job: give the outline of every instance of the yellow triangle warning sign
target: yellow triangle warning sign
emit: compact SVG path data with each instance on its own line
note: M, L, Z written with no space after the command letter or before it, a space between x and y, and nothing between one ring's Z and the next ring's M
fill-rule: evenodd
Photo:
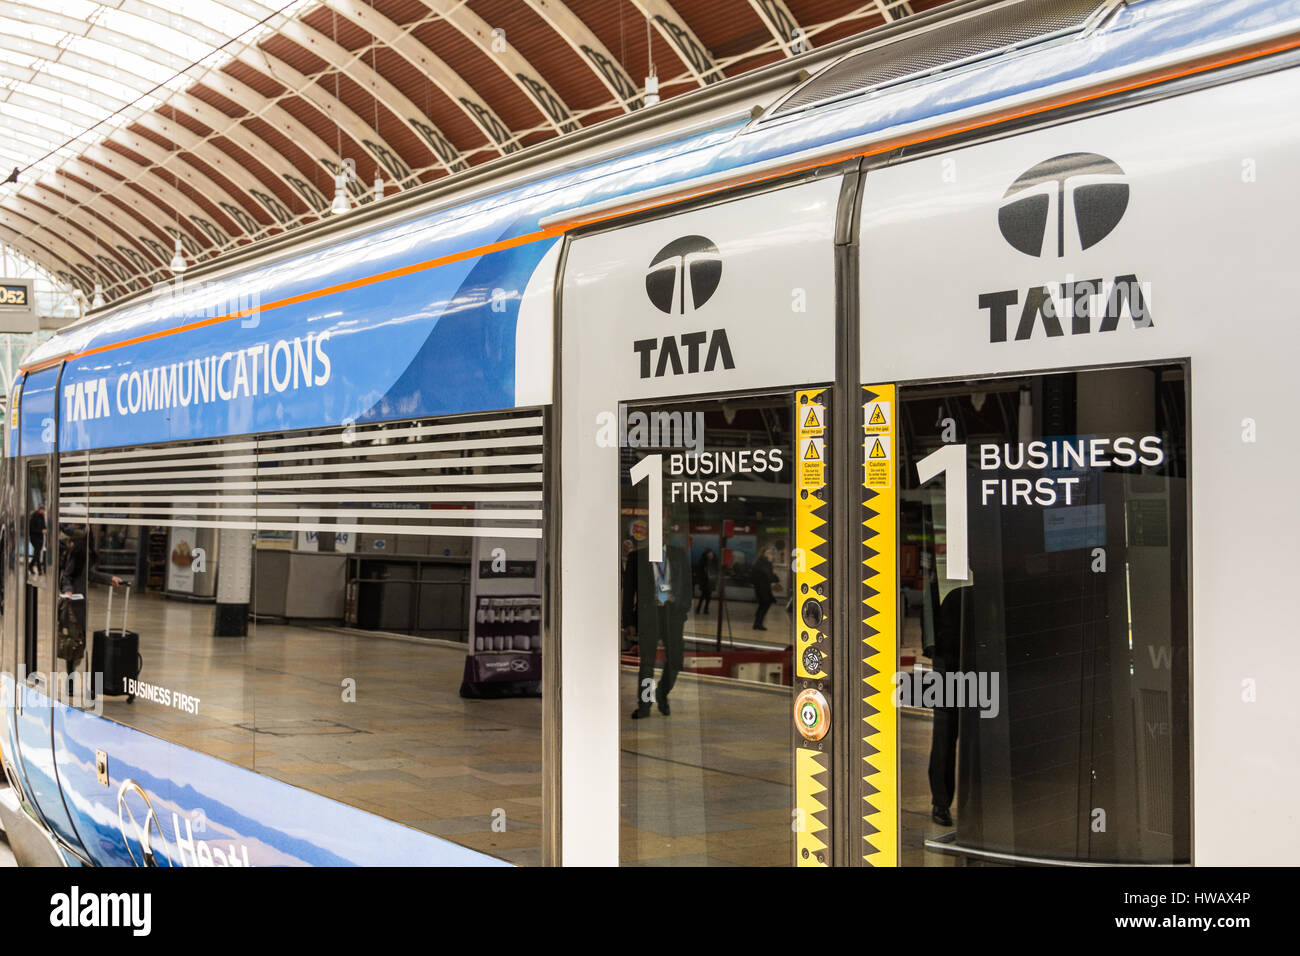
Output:
M886 425L887 423L881 407L878 403L875 407L868 423L870 425Z
M808 461L815 461L820 460L816 443L817 442L809 440L807 448L803 460Z
M815 407L808 407L807 416L802 426L806 429L814 429L822 427Z
M885 459L888 457L883 447L879 438L877 438L868 456L869 459Z

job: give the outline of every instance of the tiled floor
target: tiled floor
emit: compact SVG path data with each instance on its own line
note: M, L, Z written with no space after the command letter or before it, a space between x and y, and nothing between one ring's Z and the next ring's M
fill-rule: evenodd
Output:
M150 733L513 862L539 863L541 840L541 703L539 699L465 700L458 695L466 653L461 648L304 627L255 623L246 639L212 637L212 606L146 596L132 598L130 627L140 633L143 681L200 698L197 716L146 699L107 698L103 715ZM92 621L103 621L103 592L92 592Z

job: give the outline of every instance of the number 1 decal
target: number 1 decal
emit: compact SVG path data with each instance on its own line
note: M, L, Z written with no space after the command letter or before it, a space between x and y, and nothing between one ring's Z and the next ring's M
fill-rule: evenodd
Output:
M654 563L661 563L663 551L662 476L662 454L653 454L646 457L631 469L629 473L634 486L649 476L649 491L648 542L649 560Z
M924 485L941 473L946 476L945 498L947 547L946 552L946 575L947 580L964 581L969 580L967 489L967 446L963 444L946 444L917 462L920 483Z

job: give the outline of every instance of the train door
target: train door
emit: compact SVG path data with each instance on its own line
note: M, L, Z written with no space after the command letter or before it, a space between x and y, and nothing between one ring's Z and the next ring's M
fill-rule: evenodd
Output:
M677 213L578 233L567 246L560 311L559 393L563 459L554 477L560 496L557 602L562 636L562 862L637 865L815 865L832 863L831 808L837 616L848 612L833 600L832 501L838 304L836 215L849 199L854 181L840 171Z
M17 753L28 796L50 829L72 848L80 845L64 806L54 759L52 729L53 708L80 695L83 685L70 679L76 664L70 664L67 638L60 640L56 623L61 613L67 615L69 599L59 586L59 534L56 477L56 437L58 368L31 374L25 379L19 411L19 454L15 460L17 495L15 504L19 580L15 709Z
M1237 237L1261 234L1296 211L1296 193L1280 181L1261 188L1222 174L1226 157L1252 150L1250 163L1280 162L1294 151L1294 128L1260 137L1268 115L1294 94L1295 79L1279 73L871 169L863 182L860 242L862 427L867 547L898 555L897 564L867 555L863 577L891 597L869 599L867 667L896 675L896 687L864 675L870 732L863 741L871 862L912 865L1170 865L1240 857L1241 847L1269 844L1248 807L1252 789L1275 790L1276 727L1290 726L1280 707L1267 720L1255 709L1253 670L1296 658L1286 641L1250 645L1240 635L1269 633L1268 614L1286 619L1288 562L1265 541L1292 501L1282 447L1257 457L1253 410L1283 403L1291 365L1276 327L1262 321L1225 328L1222 316L1270 316L1287 293L1285 251ZM1258 117L1222 127L1211 151L1192 119L1209 116ZM1215 693L1239 669L1241 693ZM1234 772L1214 772L1230 756Z
M0 685L0 710L3 714L3 751L6 772L17 793L27 802L27 783L21 760L18 756L16 718L22 684L19 665L25 646L25 632L21 624L21 591L26 587L27 534L22 522L25 518L25 509L20 502L20 474L16 457L17 429L11 426L4 462L3 502L0 506L0 624L3 628ZM15 387L11 401L11 421L16 423L21 380Z

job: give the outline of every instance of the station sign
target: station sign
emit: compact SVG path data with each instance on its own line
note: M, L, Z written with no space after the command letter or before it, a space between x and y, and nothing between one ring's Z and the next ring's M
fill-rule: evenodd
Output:
M39 323L36 311L33 283L32 279L0 278L0 332L11 333L32 333L38 331Z

